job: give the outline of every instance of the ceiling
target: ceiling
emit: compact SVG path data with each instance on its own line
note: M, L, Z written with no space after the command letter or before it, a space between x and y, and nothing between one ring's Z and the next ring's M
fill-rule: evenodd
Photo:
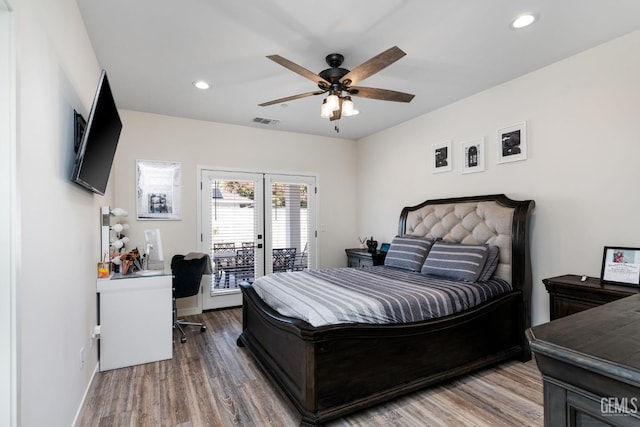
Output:
M107 70L118 108L208 121L356 140L426 113L640 28L640 0L349 0L320 2L309 0L108 0L77 0L100 65ZM318 89L312 82L265 57L277 54L315 73L327 68L324 56L336 52L344 55L343 68L351 69L392 46L399 46L407 55L358 85L413 93L416 97L408 104L353 97L360 114L333 122L319 117L323 96L314 96L260 108L260 103ZM532 26L517 31L510 27L511 20L523 12L533 13L539 18ZM209 81L211 88L203 92L191 84L198 80ZM256 117L278 120L277 124L254 123Z

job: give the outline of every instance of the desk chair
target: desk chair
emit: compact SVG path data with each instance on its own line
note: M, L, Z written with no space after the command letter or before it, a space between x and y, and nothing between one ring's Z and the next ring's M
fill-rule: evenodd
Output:
M184 255L176 255L172 257L171 265L173 284L173 326L179 330L181 335L180 341L182 343L186 342L186 335L183 326L199 326L201 333L206 331L206 327L203 323L189 322L177 319L177 310L176 299L197 295L200 289L201 280L207 263L210 258L206 257L186 260Z

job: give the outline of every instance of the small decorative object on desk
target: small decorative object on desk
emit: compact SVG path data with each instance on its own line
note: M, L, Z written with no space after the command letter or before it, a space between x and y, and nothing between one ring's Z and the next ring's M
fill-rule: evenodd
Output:
M360 248L364 249L366 248L365 244L367 240L367 239L366 235L364 238L358 237L358 239L360 243Z
M98 278L108 278L110 274L110 264L107 260L102 262L98 262L97 272L98 274Z
M120 256L121 266L122 264L122 270L121 274L126 275L131 272L137 271L142 269L139 253L137 248L136 248Z
M371 239L366 241L368 252L373 253L375 253L378 245L378 242L372 238L374 237L372 236L371 235Z

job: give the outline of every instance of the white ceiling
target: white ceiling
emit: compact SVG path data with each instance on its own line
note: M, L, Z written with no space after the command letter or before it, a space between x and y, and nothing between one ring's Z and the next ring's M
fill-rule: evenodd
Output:
M100 65L107 70L118 108L210 121L351 139L355 140L390 127L640 28L640 0L326 0L322 2L305 0L77 0ZM339 134L334 131L334 122L320 118L321 96L314 96L278 105L259 107L259 103L318 89L312 82L267 59L267 55L280 55L316 73L328 67L324 61L325 55L335 52L345 55L344 68L351 69L395 44L408 54L395 63L363 81L360 85L412 93L416 95L410 104L358 98L353 100L361 114L339 120ZM539 19L533 26L518 31L510 28L510 21L523 12L535 13ZM195 89L191 84L202 78L213 86L208 92ZM255 117L280 120L276 126L253 123Z

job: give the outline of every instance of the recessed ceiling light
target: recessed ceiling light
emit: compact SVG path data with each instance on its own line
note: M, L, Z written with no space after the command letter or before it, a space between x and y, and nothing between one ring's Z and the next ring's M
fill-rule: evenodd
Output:
M518 17L513 21L512 26L514 28L518 29L526 27L532 24L536 19L535 15L529 14L523 14Z
M197 81L193 83L196 88L203 90L209 89L210 85L207 82L203 81Z

